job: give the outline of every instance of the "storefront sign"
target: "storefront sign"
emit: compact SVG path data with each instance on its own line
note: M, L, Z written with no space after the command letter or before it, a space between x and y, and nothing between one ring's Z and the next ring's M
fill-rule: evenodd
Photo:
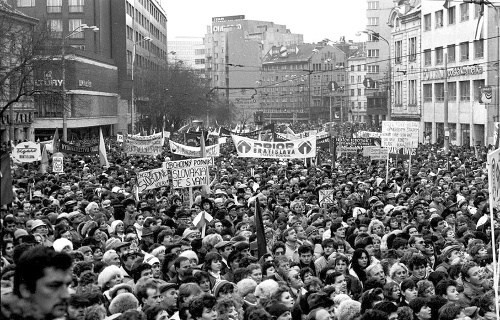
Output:
M448 68L447 73L449 78L466 75L477 75L483 73L483 67L479 65L471 65L467 66L463 66ZM444 79L446 74L444 69L423 69L422 76L423 81Z

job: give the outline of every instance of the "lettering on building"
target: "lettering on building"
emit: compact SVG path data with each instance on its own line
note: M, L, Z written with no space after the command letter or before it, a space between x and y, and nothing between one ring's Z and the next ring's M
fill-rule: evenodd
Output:
M466 66L462 66L458 67L448 68L447 72L448 78L459 76L470 75L477 75L483 73L483 67L479 65L470 65ZM422 75L422 81L445 79L445 69L424 69Z

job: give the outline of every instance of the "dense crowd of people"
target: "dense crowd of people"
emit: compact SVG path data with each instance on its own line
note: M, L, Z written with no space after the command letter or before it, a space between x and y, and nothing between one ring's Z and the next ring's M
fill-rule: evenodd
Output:
M12 165L14 198L11 204L1 207L1 319L57 319L80 320L108 319L175 320L323 320L496 319L494 289L492 252L498 248L499 212L495 211L492 230L485 159L492 147L473 148L453 146L447 154L437 145L421 144L410 162L402 156L389 163L372 161L360 153L341 155L333 162L330 150L320 150L317 162L305 162L301 159L265 159L239 158L230 139L222 146L211 172L210 191L194 188L191 198L189 190L163 187L135 194L136 173L162 166L165 157L174 158L166 143L164 153L156 157L128 156L122 152L121 143L107 139L109 167L100 167L97 157L65 155L64 174L39 173L39 163ZM377 131L357 124L343 124L331 129L341 136L360 130ZM203 226L192 222L202 212L212 219ZM261 213L264 234L257 232L255 213ZM310 126L298 125L291 128L296 132L314 129ZM258 252L259 242L265 240L267 253ZM182 137L174 134L172 138L182 142Z

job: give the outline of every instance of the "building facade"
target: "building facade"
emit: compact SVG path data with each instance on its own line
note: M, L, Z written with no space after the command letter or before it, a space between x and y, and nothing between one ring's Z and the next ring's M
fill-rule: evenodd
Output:
M321 122L340 121L346 110L347 99L345 95L346 81L346 54L337 47L323 44L301 44L303 45L281 46L273 47L264 58L262 64L262 76L260 82L261 99L259 110L263 111L265 120L271 122L300 122L317 121Z
M54 42L65 49L64 62L64 78L60 62L39 75L37 81L41 84L62 84L58 81L48 81L48 79L64 81L67 96L66 109L69 140L95 136L101 126L105 134L133 132L136 110L135 105L140 106L141 102L137 99L132 104L132 79L133 69L157 69L166 63L167 55L166 14L157 0L107 0L95 1L63 0L45 1L23 0L9 0L17 9L30 16L37 18L51 29ZM53 134L55 128L62 128L62 106L60 98L48 96L34 102L37 110L34 123L35 135L43 139ZM81 27L85 25L98 27L98 33ZM62 90L61 85L53 91Z
M422 109L421 100L421 58L419 53L421 52L421 4L417 0L411 6L407 1L394 7L390 15L389 25L392 29L390 40L391 44L391 81L392 85L391 96L391 116L392 120L407 121L416 121L420 122Z
M390 59L390 43L391 29L388 24L390 12L394 6L394 0L367 0L367 23L365 32L368 36L368 40L366 44L366 54L367 72L374 81L374 86L366 88L367 104L367 116L372 119L374 123L378 124L379 122L390 118L390 104L389 100L391 87L390 84L391 80Z
M253 121L255 112L260 108L260 95L258 88L260 81L260 69L263 58L272 46L283 46L295 44L300 45L303 41L303 36L299 34L293 34L285 26L266 21L247 20L244 15L217 17L212 18L212 25L208 27L204 40L205 48L206 78L208 86L217 94L235 105L236 120L243 123Z
M480 14L480 5L469 3L450 2L449 8L444 8L440 2L424 1L422 5L422 52L421 56L422 72L421 78L422 84L422 120L424 124L424 133L430 134L432 142L441 143L448 134L450 142L457 145L483 145L488 142L487 131L488 123L493 121L493 109L480 102L481 90L494 76L487 77L491 72L496 73L496 69L487 68L487 62L492 58L487 56L493 51L488 48L496 42L485 40L492 23L484 25L481 33L475 38L475 32ZM448 84L448 110L449 134L444 132L445 79ZM493 17L491 8L485 8L485 17Z
M173 40L169 40L167 43L168 47L168 58L169 62L181 62L185 66L197 70L197 73L204 75L205 69L205 59L203 41L203 37L177 37Z
M349 112L349 121L372 123L373 119L367 116L367 98L366 94L367 90L365 84L365 80L367 76L366 50L362 50L357 54L348 58L347 71L348 69L348 83L347 88Z
M29 58L29 53L25 49L30 47L30 40L34 28L39 21L24 14L5 2L0 2L0 78L2 81L0 84L0 107L2 111L1 115L0 132L0 138L2 142L13 140L34 140L33 124L35 112L34 101L32 97L28 96L23 96L19 97L18 93L21 89L20 86L28 84L34 75L30 72L26 73L22 71L13 72L16 66L20 65L23 60ZM11 76L6 77L9 72L12 72ZM22 82L23 78L27 79Z

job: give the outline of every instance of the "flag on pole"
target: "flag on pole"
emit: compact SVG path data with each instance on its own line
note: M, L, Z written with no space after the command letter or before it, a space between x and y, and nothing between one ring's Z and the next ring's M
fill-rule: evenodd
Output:
M99 128L99 155L100 165L102 166L109 167L109 163L107 159L107 155L106 151L105 144L103 137L102 130L103 129Z
M202 158L206 158L206 153L205 138L203 130L201 133L200 146ZM209 186L208 184L202 186L202 195L203 197L207 197L209 193ZM207 167L208 172L209 172L209 168Z
M204 238L206 232L206 228L207 224L211 222L213 218L209 213L203 210L193 219L193 223L197 228L201 229L201 238Z
M264 227L263 224L262 214L258 197L256 197L255 200L255 215L254 213L255 219L256 233L256 237L258 248L258 253L257 258L260 259L263 255L267 253L267 246Z
M480 5L480 9L478 18L478 22L476 27L475 36L475 40L480 40L481 38L484 21L484 3L483 1Z
M10 205L13 200L13 187L12 178L9 153L4 152L1 154L0 175L0 190L1 198L0 196L1 205Z
M445 0L444 4L443 5L444 8L448 9L449 7L449 3L450 5L451 0Z
M47 167L48 169L49 162L47 154L46 146L44 144L42 147L42 151L41 162L39 170L41 174L45 174L47 171Z
M56 128L55 131L53 138L53 153L54 153L58 152L59 142L58 128Z

